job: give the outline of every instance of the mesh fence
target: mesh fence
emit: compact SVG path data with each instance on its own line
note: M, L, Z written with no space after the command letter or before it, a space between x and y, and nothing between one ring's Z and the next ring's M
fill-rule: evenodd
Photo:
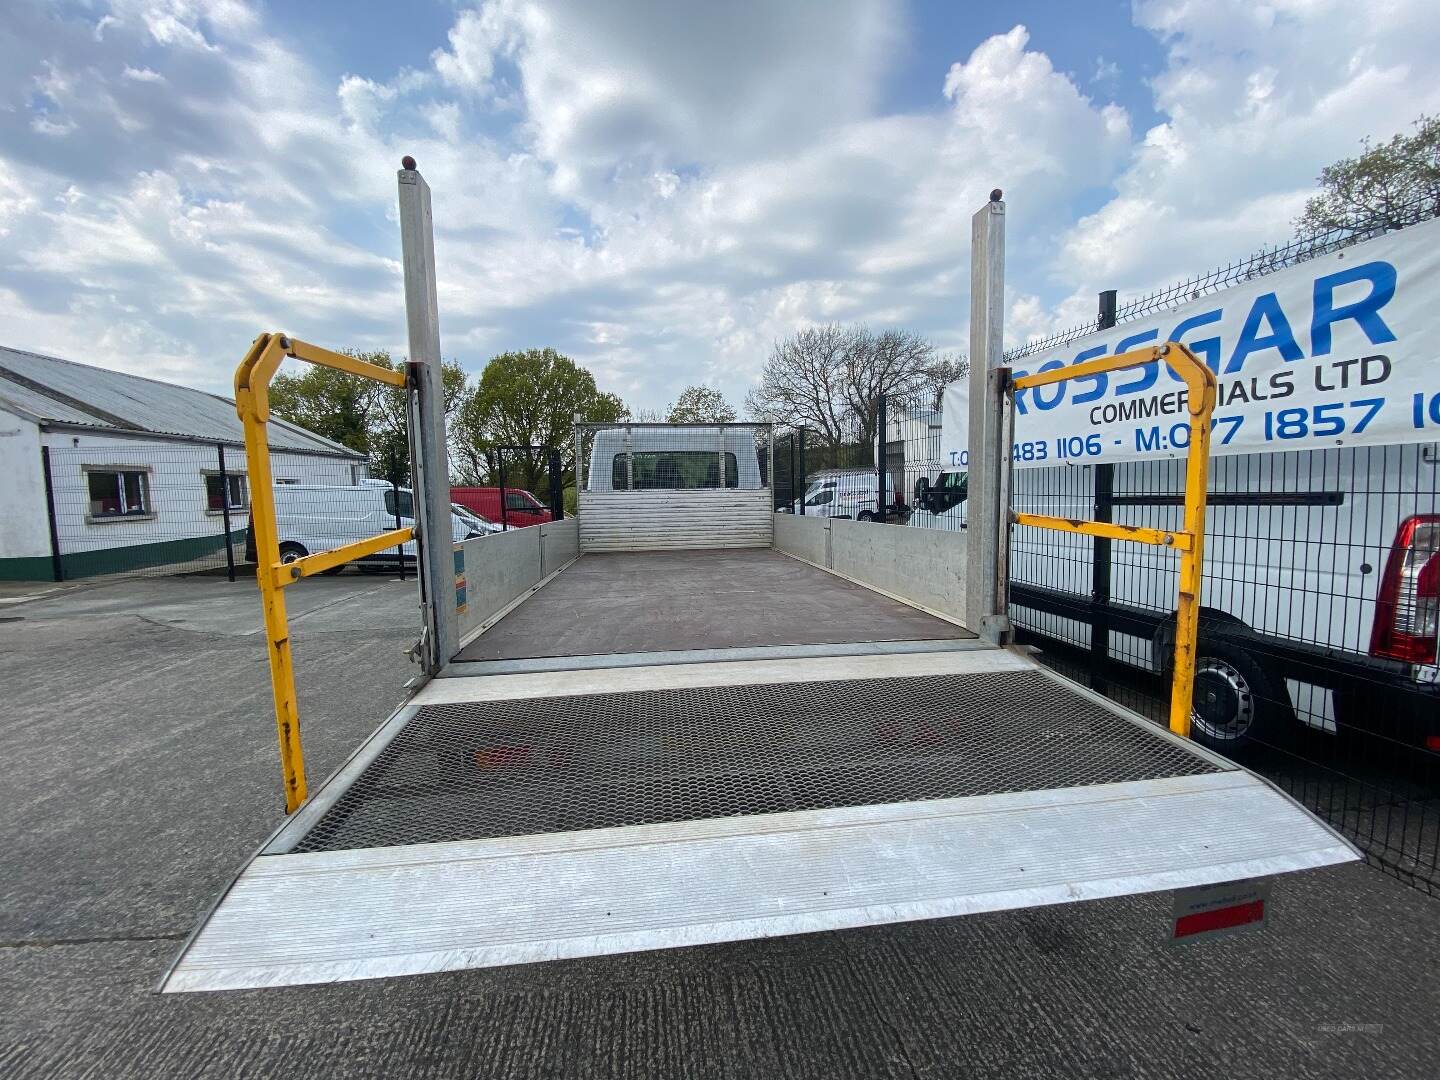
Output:
M1432 894L1440 893L1440 703L1434 673L1440 538L1440 445L1343 447L1212 458L1208 493L1200 653L1193 724L1197 737L1267 776L1359 844L1374 864ZM1044 661L1154 720L1166 719L1179 556L1160 548L1017 526L1011 534L1011 615L1024 638L1042 646ZM1015 469L1011 503L1019 511L1164 528L1180 526L1184 466L1179 460ZM1429 210L1416 204L1380 220L1356 221L1236 260L1214 271L1116 305L1115 322L1144 317L1424 219ZM927 490L916 496L912 525L964 529L966 475L954 464L936 461L938 440L917 426L907 433L901 448L907 474L924 474ZM1011 361L1068 343L1098 328L1093 321L1008 352Z
M46 474L53 555L51 576L63 580L109 576L162 576L197 573L247 576L256 554L249 536L251 489L243 449L235 445L170 443L137 440L104 442L78 438L72 446L45 447L42 465ZM414 513L409 489L389 482L367 479L365 463L346 458L278 451L272 452L272 471L282 560L317 553L412 522ZM413 543L406 550L369 557L362 568L393 569L414 559Z
M775 441L776 505L777 512L905 525L910 521L915 480L933 471L939 456L939 414L928 398L890 396L875 399L866 410L847 409L830 418L825 426L790 426L778 428ZM933 435L932 458L917 456L911 443L922 444Z
M459 477L451 480L451 499L456 513L468 518L476 518L489 531L504 531L561 519L574 511L575 497L573 473L567 470L562 450L548 445L493 445L476 452Z

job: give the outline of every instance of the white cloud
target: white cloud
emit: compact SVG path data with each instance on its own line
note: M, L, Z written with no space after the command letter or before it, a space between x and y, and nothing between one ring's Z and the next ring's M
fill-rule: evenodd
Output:
M491 92L495 53L513 47L516 16L507 3L487 3L482 9L462 11L448 34L449 49L436 49L431 58L435 68L445 83L481 97Z
M1135 15L1164 45L1166 61L1150 88L1163 123L1137 135L1125 110L1105 100L1118 74L1101 58L1087 93L1032 46L1025 27L969 44L932 76L933 100L903 112L881 110L888 71L901 55L899 0L678 5L672 0L494 0L460 11L423 70L318 75L301 42L276 30L277 8L183 0L119 0L75 23L41 21L16 80L37 92L0 117L0 231L17 269L0 310L16 344L223 387L238 354L259 329L282 328L325 344L404 349L393 180L401 154L413 154L433 187L444 348L474 370L501 349L552 344L592 367L603 386L655 407L702 380L739 401L777 336L826 319L903 323L932 335L943 349L965 348L969 217L997 185L1010 203L1010 339L1019 341L1092 317L1099 288L1131 289L1183 275L1286 234L1320 165L1440 104L1427 59L1440 43L1418 0L1393 0L1383 20L1330 0L1286 0L1266 6L1146 0Z
M1069 230L1056 276L1090 292L1109 286L1133 291L1182 278L1286 237L1323 165L1356 152L1363 135L1385 138L1407 126L1419 113L1440 109L1440 81L1433 72L1433 58L1440 47L1440 27L1432 0L1390 0L1383 9L1331 0L1283 0L1261 5L1242 0L1144 0L1136 5L1137 22L1156 33L1167 46L1166 66L1153 81L1156 108L1168 118L1145 134L1112 200Z

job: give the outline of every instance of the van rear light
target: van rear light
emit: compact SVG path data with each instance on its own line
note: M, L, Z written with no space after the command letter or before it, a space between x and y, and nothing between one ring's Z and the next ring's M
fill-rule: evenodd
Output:
M1440 635L1440 515L1416 515L1405 520L1398 530L1380 585L1370 651L1372 655L1413 663L1434 663L1437 656L1437 639Z

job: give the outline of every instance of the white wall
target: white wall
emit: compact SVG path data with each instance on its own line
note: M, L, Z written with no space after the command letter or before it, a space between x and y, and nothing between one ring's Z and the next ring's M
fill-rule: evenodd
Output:
M218 470L216 446L142 437L103 436L60 431L43 433L40 438L50 447L57 525L62 553L68 554L220 534L223 530L223 515L207 510L204 474ZM92 520L89 515L89 492L85 469L87 465L135 466L147 470L153 514L139 519ZM365 475L364 467L343 459L276 450L272 455L272 476L310 483L349 485ZM242 448L226 447L226 472L244 474L247 468ZM249 515L242 510L231 512L231 529L238 532L246 527ZM47 528L42 498L38 520L43 531Z
M39 425L0 407L0 508L0 559L49 557L51 553L41 459Z

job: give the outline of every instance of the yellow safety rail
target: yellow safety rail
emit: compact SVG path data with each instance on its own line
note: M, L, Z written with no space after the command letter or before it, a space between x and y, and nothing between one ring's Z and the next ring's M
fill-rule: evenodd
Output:
M269 416L268 387L280 364L289 357L402 388L407 385L407 375L275 333L265 333L257 337L235 373L236 408L244 429L250 488L250 520L255 540L258 584L261 592L287 813L293 812L305 799L307 793L286 611L283 588L303 578L413 540L414 528L401 528L285 564L280 561L267 432Z
M1182 343L1168 342L1158 346L1100 358L1044 372L1012 378L1012 389L1032 388L1154 362L1163 362L1187 385L1187 407L1190 419L1182 529L1169 531L1026 513L1013 513L1012 520L1017 524L1167 547L1180 551L1180 571L1169 726L1176 735L1188 737L1190 733L1198 628L1211 419L1216 399L1216 381L1213 372Z

